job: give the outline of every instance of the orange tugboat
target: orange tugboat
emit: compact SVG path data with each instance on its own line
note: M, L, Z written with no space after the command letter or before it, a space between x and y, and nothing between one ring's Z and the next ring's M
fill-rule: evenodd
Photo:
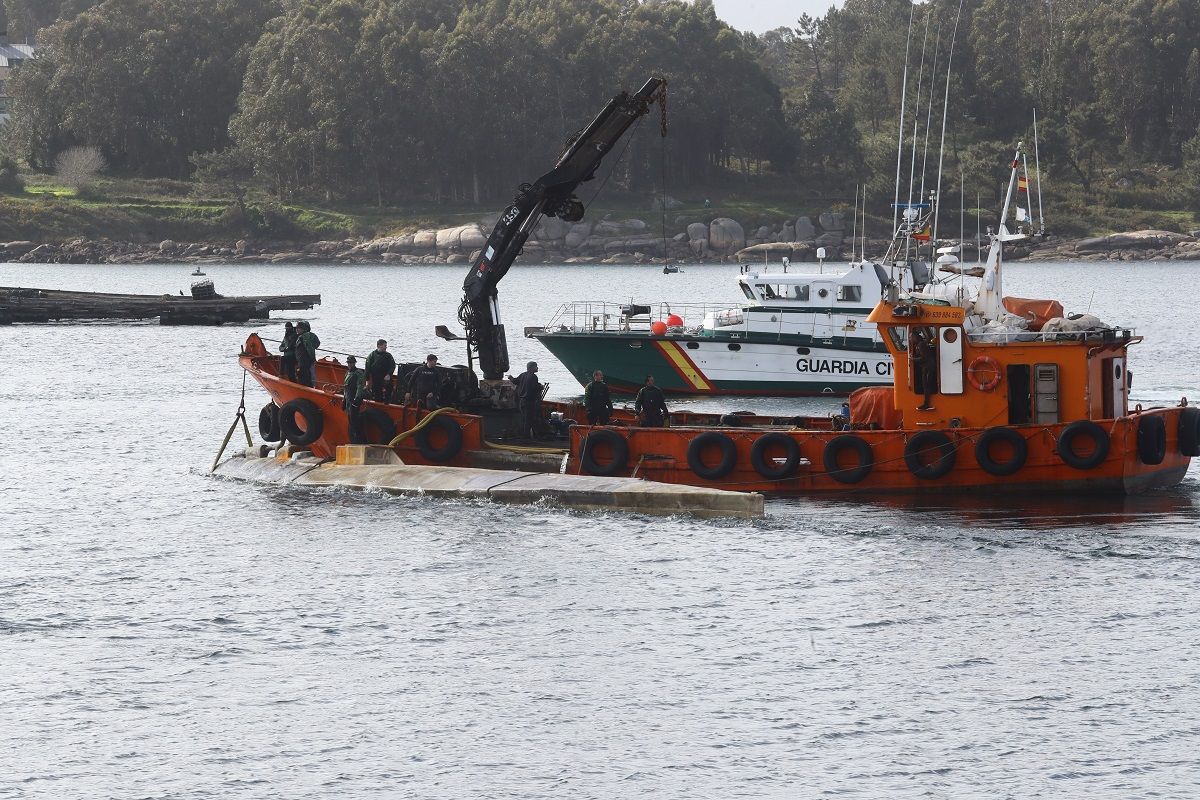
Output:
M543 402L540 416L570 427L565 438L530 441L516 405L499 311L495 289L542 213L577 220L584 210L572 191L593 175L601 157L659 94L662 84L653 78L637 95L620 94L566 150L555 169L521 191L503 215L466 278L460 318L466 327L469 362L477 358L484 378L478 379L472 365L440 370L448 395L436 411L365 401L359 413L361 439L390 446L405 464L520 469L608 477L641 477L655 482L787 496L821 492L1077 491L1130 493L1179 484L1200 448L1200 411L1181 400L1177 407L1129 408L1128 349L1142 337L1087 316L1066 318L1059 303L1005 298L1002 289L1003 246L1025 235L1005 227L1022 156L1018 145L1001 218L978 289L970 292L961 275L936 280L908 247L890 249L887 264L872 264L885 294L868 319L878 326L894 363L894 386L861 388L851 396L850 420L672 413L667 428L640 428L631 412L618 410L609 426L589 426L581 404ZM330 357L318 362L315 388L281 378L280 361L256 334L249 337L241 355L241 366L272 395L260 416L260 430L268 441L286 440L320 458L333 458L350 436L341 390L347 367ZM907 216L896 235L911 241L919 220Z

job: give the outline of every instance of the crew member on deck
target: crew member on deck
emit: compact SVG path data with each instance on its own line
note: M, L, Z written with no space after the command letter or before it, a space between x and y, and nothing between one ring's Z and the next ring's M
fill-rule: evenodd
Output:
M300 384L310 387L315 387L315 366L320 340L312 330L310 324L306 321L300 321L297 325L297 330L299 334L295 350Z
M664 395L661 389L656 386L653 375L647 375L645 384L641 389L635 399L635 411L643 427L663 427L668 413Z
M360 416L361 405L366 396L366 377L364 372L356 367L357 359L353 356L347 356L347 371L343 386L343 407L347 413L350 444L365 444L361 435Z
M298 334L293 323L289 320L285 325L285 330L279 347L281 354L281 376L294 384L297 380L297 361L295 352L298 338Z
M391 396L392 378L396 365L395 359L387 350L387 342L383 339L379 339L375 350L368 355L365 364L365 371L370 383L372 399L376 402L387 403Z
M538 367L536 362L530 361L527 365L527 370L513 380L516 386L516 393L521 414L523 432L527 437L533 438L537 424L540 418L542 387L537 377Z
M415 402L420 409L433 410L438 407L437 399L439 387L439 377L436 370L437 362L437 356L429 353L424 364L416 368L409 377L408 390L405 399L405 405Z
M606 383L602 371L596 370L593 374L593 380L585 387L584 404L589 424L596 425L607 425L610 421L613 409L609 388Z

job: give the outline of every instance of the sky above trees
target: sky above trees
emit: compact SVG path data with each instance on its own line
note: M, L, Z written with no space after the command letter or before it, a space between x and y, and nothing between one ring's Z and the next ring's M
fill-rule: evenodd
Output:
M794 27L800 15L806 13L812 16L822 16L833 6L839 7L843 5L844 0L713 0L718 17L737 29L757 33L762 33L782 26Z

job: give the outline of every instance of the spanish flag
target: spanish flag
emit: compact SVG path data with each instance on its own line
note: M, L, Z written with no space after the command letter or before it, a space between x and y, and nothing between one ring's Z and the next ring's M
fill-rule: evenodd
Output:
M913 233L911 238L921 241L930 241L932 234L930 226L927 225L923 228Z
M1028 182L1026 177L1018 177L1017 185L1018 191L1028 192Z

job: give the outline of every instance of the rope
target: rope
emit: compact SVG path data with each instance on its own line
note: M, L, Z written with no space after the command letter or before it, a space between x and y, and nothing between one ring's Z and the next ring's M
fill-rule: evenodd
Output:
M592 205L620 164L629 148L637 131L645 117L642 115L634 125L633 131L628 134L624 145L616 161L613 165L608 174L603 180L587 203L588 208Z
M223 441L210 470L210 474L215 471L240 420L245 434L248 447L253 447L253 442L245 416L245 397L247 373L243 369L243 377L240 402L233 421Z
M365 358L358 354L341 352L319 347L317 350L319 352L328 353L345 356L352 356L358 359ZM274 343L279 343L282 341L259 336L262 341Z
M434 410L427 415L410 429L399 434L390 441L387 446L394 449L404 440L415 434L428 425L434 418L443 413L447 413L456 410L450 407L442 407Z
M483 444L487 447L498 450L522 453L541 454L549 454L562 455L570 452L569 450L560 448L543 448L527 446L507 445L492 442L484 440Z

